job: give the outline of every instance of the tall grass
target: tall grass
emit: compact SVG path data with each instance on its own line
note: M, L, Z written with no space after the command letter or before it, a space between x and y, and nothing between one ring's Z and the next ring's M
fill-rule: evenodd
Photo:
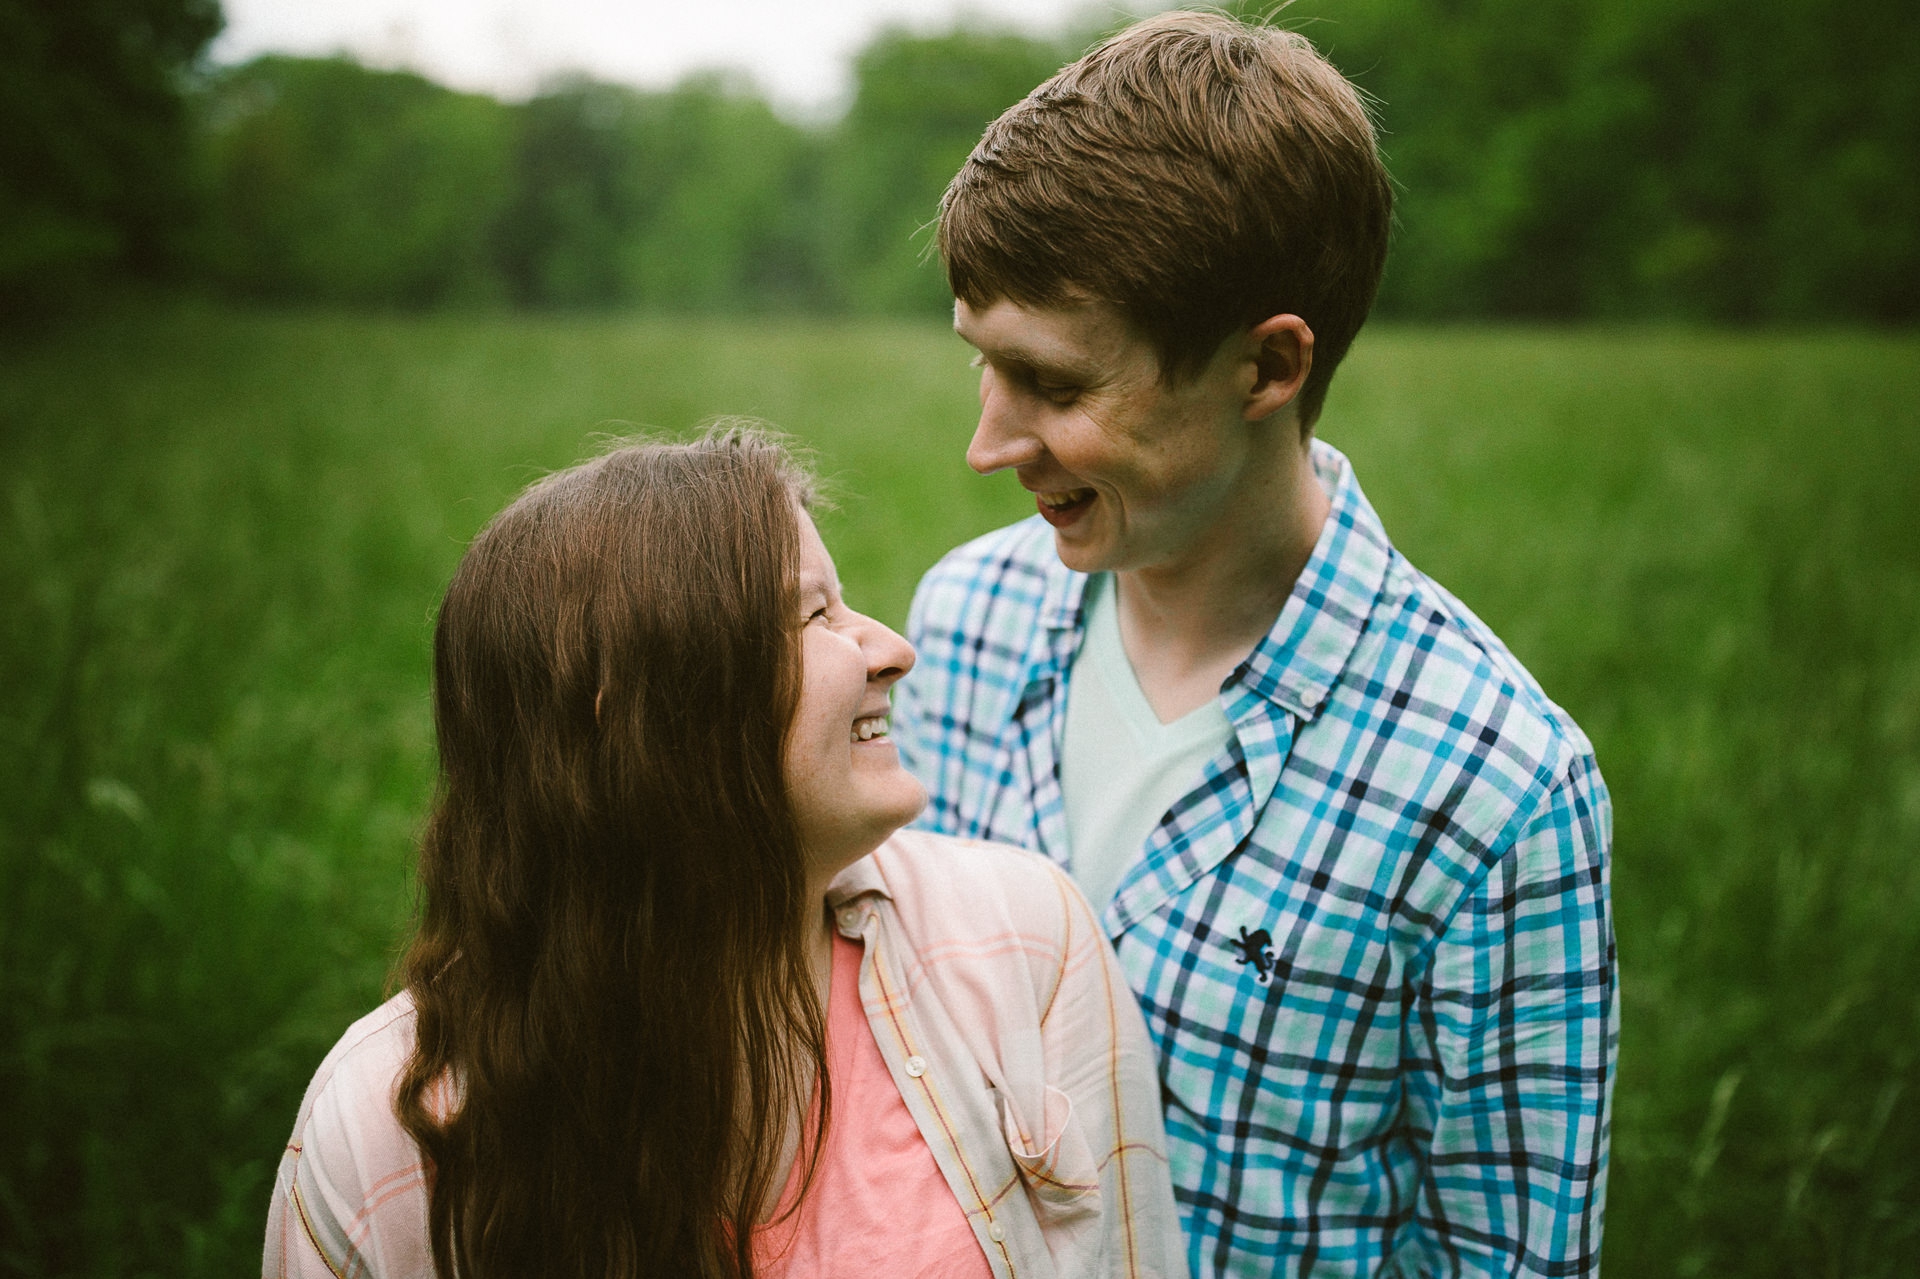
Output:
M31 1275L244 1273L256 1265L268 1182L307 1076L343 1025L378 1000L410 908L411 841L432 785L426 673L431 610L466 537L524 481L635 425L682 429L715 412L761 413L808 442L843 497L825 527L854 600L897 622L918 574L941 549L1027 510L1017 489L970 476L960 459L974 404L962 347L937 327L646 320L392 319L189 310L132 313L0 353L0 1105L0 1271ZM1617 803L1616 896L1626 1014L1606 1258L1612 1274L1895 1275L1920 1254L1920 542L1909 523L1920 496L1920 340L1865 336L1382 331L1365 336L1337 386L1323 432L1346 451L1402 548L1485 616L1593 736Z

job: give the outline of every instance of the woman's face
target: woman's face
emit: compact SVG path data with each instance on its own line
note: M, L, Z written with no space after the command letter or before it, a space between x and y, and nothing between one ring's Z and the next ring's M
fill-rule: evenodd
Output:
M798 705L785 745L784 764L787 789L811 872L826 878L860 858L917 815L927 799L924 789L903 767L888 734L888 690L915 662L913 649L902 637L873 619L850 609L842 598L834 565L810 517L801 511L798 618L801 635L802 679Z

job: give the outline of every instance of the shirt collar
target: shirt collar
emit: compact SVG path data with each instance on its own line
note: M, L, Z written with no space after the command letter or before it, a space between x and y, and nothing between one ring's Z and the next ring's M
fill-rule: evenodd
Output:
M1329 513L1311 555L1272 629L1229 680L1307 721L1317 715L1352 654L1385 581L1393 550L1378 516L1359 487L1347 457L1317 438L1311 445L1311 464L1330 501ZM1077 646L1087 575L1065 568L1049 546L1040 621L1043 630L1054 633L1055 642L1039 645L1028 673L1029 681L1041 675L1044 664L1068 662Z
M1311 445L1313 470L1330 497L1330 509L1314 549L1273 627L1232 677L1246 688L1308 721L1318 713L1351 657L1383 587L1393 552L1380 520L1359 487L1347 458L1332 446L1316 439Z

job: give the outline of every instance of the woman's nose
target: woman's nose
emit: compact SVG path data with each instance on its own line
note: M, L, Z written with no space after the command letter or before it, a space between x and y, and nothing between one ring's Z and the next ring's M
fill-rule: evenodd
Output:
M869 618L870 633L863 643L868 662L869 680L884 685L891 685L911 670L916 661L915 650L905 638L880 622Z

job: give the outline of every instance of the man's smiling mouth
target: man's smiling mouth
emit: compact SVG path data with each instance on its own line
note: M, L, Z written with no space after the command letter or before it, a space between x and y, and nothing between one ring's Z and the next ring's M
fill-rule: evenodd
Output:
M1095 500L1096 491L1089 487L1064 490L1035 492L1035 497L1039 512L1050 524L1060 527L1073 522Z

